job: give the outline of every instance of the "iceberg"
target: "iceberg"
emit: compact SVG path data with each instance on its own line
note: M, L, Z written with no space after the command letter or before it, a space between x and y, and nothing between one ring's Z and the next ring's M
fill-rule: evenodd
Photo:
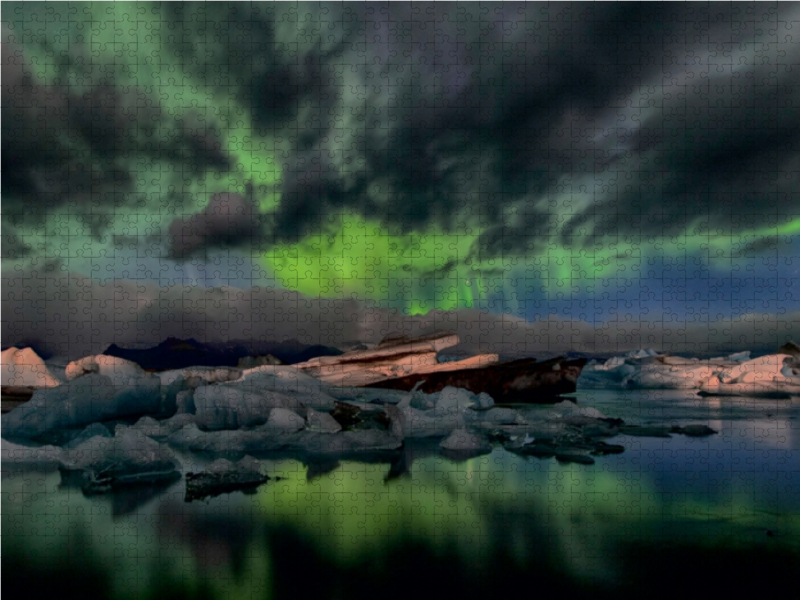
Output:
M157 481L179 478L181 465L167 447L147 437L140 432L127 429L118 430L113 438L98 436L89 439L70 450L64 451L62 462L64 469L81 472L83 476L83 487L86 492L98 493L108 491L117 485Z
M342 426L328 413L319 412L308 408L306 417L308 424L308 429L311 431L318 431L328 433L336 433L342 430Z
M335 399L329 392L331 387L326 383L304 373L293 366L267 365L243 370L242 375L239 379L229 381L221 385L252 393L261 394L268 392L274 392L291 396L293 403L290 408L297 409L305 407L326 412L333 410Z
M753 359L719 371L703 383L700 387L700 394L705 395L728 396L743 396L777 398L789 398L793 396L800 396L800 376L796 375L793 367L796 359L788 354L772 354Z
M203 432L194 424L189 424L171 435L167 440L170 445L185 451L217 453L216 452L248 453L278 451L295 451L313 454L341 454L353 452L394 450L402 446L403 440L389 431L369 429L336 433L326 433L304 430L297 431L277 430L268 424L251 429L229 430Z
M267 475L262 473L262 464L251 456L246 456L239 461L234 463L223 458L208 464L202 473L186 473L186 488L184 501L189 502L236 491L251 492L271 478Z
M23 465L27 467L36 466L44 468L55 468L63 464L64 452L61 448L50 445L35 447L21 445L13 443L3 438L0 442L0 458L4 465Z
M465 429L456 429L451 432L451 434L440 443L440 447L446 450L457 451L482 452L491 452L491 445L486 439L479 435L470 432Z
M81 376L63 385L37 390L31 400L6 414L2 417L3 435L11 438L32 439L60 430L84 426L95 422L126 417L159 413L162 409L160 380L153 376L141 377L135 380L135 385L125 385L115 386L109 377L95 373Z
M150 376L139 365L131 361L115 357L103 355L93 355L71 362L67 365L65 373L68 381L90 374L97 374L110 378L114 385L136 385L135 380L141 378Z
M241 378L243 372L242 368L217 367L209 367L200 366L181 369L177 369L159 372L157 375L161 380L162 385L167 386L182 377L186 380L194 378L207 384L222 383L233 381Z
M197 388L192 395L195 416L199 426L208 430L235 429L263 424L269 420L273 409L287 409L298 406L297 400L285 394L266 390L260 393L249 392L240 388L221 385L209 385ZM182 408L186 408L189 402L184 395L178 405Z
M20 349L13 347L0 352L0 381L4 388L47 388L61 385L64 381L54 375L50 369L40 357L30 348Z
M699 389L702 384L721 370L735 367L749 357L749 352L738 353L722 358L703 359L689 358L660 354L651 349L630 352L623 356L613 357L601 364L593 360L585 366L578 381L578 387L584 388L637 389Z

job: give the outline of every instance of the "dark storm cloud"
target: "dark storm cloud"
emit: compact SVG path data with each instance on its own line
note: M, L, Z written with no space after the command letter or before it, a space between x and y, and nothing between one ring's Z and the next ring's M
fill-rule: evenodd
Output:
M4 29L2 49L2 157L4 218L10 225L40 224L48 218L50 209L67 206L81 213L92 236L98 240L114 223L114 209L132 203L143 210L141 195L136 195L137 157L153 157L174 163L190 173L199 174L208 167L219 169L229 168L229 159L222 147L218 129L201 121L191 110L178 117L166 115L155 95L133 86L117 86L110 77L102 77L83 94L59 82L44 85L34 77L28 59L12 33ZM73 59L61 56L65 69Z
M315 231L322 216L349 206L368 216L378 214L404 232L432 222L457 231L456 214L476 213L485 229L474 251L485 258L502 252L523 253L545 249L548 236L570 247L603 244L606 234L674 235L698 225L708 231L738 232L783 223L798 216L796 186L800 113L795 109L798 50L790 30L794 5L710 4L502 4L482 6L396 3L353 7L325 5L330 23L311 5L299 4L298 15L315 15L322 29L333 26L343 14L363 11L364 26L344 27L342 52L325 55L312 48L297 64L320 64L338 75L338 103L333 121L327 103L316 103L315 90L302 91L297 99L326 110L300 112L298 124L317 123L296 146L298 158L316 151L316 171L329 173L323 184L308 184L309 173L302 168L287 168L275 234L279 238ZM368 193L374 185L388 191L382 204ZM336 154L363 166L355 176Z
M609 234L631 237L723 232L732 234L798 219L800 116L797 105L800 46L795 43L797 5L758 3L489 3L170 3L150 6L151 17L164 23L161 59L184 71L187 90L199 82L235 91L257 134L282 140L275 159L281 171L280 199L263 240L289 242L325 229L329 216L352 212L380 220L392 233L403 234L433 225L456 233L469 224L482 230L471 258L542 252L554 241L572 247L601 246ZM96 237L112 225L115 206L138 201L134 155L153 156L196 178L209 169L226 170L234 163L221 125L200 117L201 106L173 116L163 107L156 91L120 85L96 72L90 92L77 95L64 85L40 85L30 74L24 54L4 31L3 124L3 191L11 224L43 215L49 206L91 206L90 232ZM221 233L213 229L173 248L176 258L205 244L238 243L237 228ZM58 58L75 67L87 58L77 55ZM186 194L157 200L176 206Z
M228 193L219 193L212 196L204 210L187 218L177 218L169 225L169 234L171 242L170 254L176 258L183 258L210 247L233 247L259 241L261 231L258 214L251 201L236 194Z

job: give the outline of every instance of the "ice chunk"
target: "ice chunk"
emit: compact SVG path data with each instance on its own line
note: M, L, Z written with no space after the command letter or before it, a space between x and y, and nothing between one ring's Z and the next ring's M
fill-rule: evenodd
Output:
M305 427L305 420L293 411L285 408L273 408L270 412L267 424L270 427L286 431L297 431Z
M167 422L158 421L149 416L145 416L137 421L134 425L130 426L122 425L117 425L115 429L115 433L125 429L135 432L156 440L164 440L174 430L165 423Z
M85 486L96 492L105 491L116 485L131 483L156 481L178 477L180 465L169 449L139 432L128 428L117 432L113 438L96 436L65 452L63 462L65 467L72 470L79 470L85 473Z
M100 423L93 423L78 433L77 435L64 445L65 449L73 448L94 437L113 437L114 434L105 426Z
M465 427L465 419L464 412L459 411L447 412L436 414L435 410L421 411L407 406L398 409L402 415L403 433L404 437L417 438L446 436L455 429Z
M176 393L176 412L179 414L196 414L196 406L194 402L194 390L184 390Z
M467 420L472 422L477 421L484 423L488 423L492 425L502 425L506 424L511 425L526 424L525 419L514 409L494 407L486 411L478 412L472 411L466 414Z
M577 383L578 387L589 388L617 388L622 387L626 379L637 371L636 367L626 363L624 357L614 357L601 365L593 362L585 366L582 370Z
M55 387L64 382L56 377L41 358L30 348L20 349L13 347L0 352L0 383L4 386L41 388L46 387Z
M491 408L495 403L492 397L488 394L482 391L478 396L477 400L479 408Z
M784 398L800 394L800 377L796 376L786 363L792 360L791 355L781 354L765 356L745 362L717 373L701 385L701 393L713 395L736 396L775 397Z
M462 412L474 406L478 406L477 397L465 389L447 386L440 392L435 404L434 414L438 416L458 412Z
M738 382L740 377L747 373L753 373L755 377L752 381L756 379L762 381L768 381L781 372L787 359L791 360L791 356L786 354L777 354L773 355L767 355L741 363L741 364L721 372L718 377L721 382L731 383Z
M34 439L55 430L79 427L95 422L129 416L159 413L162 408L159 378L150 376L139 378L134 386L114 386L108 377L96 374L85 375L58 387L37 390L30 401L7 413L3 418L3 435L11 438Z
M219 459L207 465L204 471L199 473L187 473L185 498L186 502L236 491L245 491L254 490L271 478L262 472L262 464L252 457L246 456L236 463L223 459Z
M268 391L287 395L294 399L295 403L291 408L299 408L303 406L327 412L333 410L335 399L328 393L330 389L329 385L302 372L292 366L275 366L267 365L244 370L241 379L222 384L246 392L263 394Z
M270 417L272 409L279 408L284 409L297 406L297 400L285 394L272 391L264 391L260 393L249 392L239 388L222 385L210 385L197 388L193 394L193 402L195 409L196 420L201 427L211 430L226 429L236 429L242 427L259 425L265 423Z
M186 451L209 452L263 452L281 450L301 451L316 454L332 454L371 450L376 451L397 449L403 444L402 440L390 432L374 429L340 432L335 434L310 431L282 431L272 428L269 424L248 430L232 430L205 432L198 429L196 425L190 424L168 437L169 444Z
M33 447L16 444L4 439L0 440L1 455L0 457L4 465L24 465L31 466L35 465L47 468L55 468L62 464L64 453L62 449L55 446L45 446Z
M568 400L565 400L552 406L552 411L557 418L565 416L580 416L598 419L608 418L602 412L591 406L582 406Z
M19 406L2 417L3 435L7 437L29 439L34 438L52 430L86 425L98 420L97 416L105 407L113 404L115 390L109 378L98 375L91 375L61 386L36 391L30 401Z
M631 374L626 380L626 385L632 388L655 389L693 389L697 388L706 380L714 374L718 367L706 365L692 366L673 366L662 364L650 364L641 366L638 372Z
M160 372L158 375L161 380L162 384L166 386L182 377L187 380L191 378L197 378L208 384L220 383L238 380L242 377L243 369L239 368L198 366L184 369L178 369Z
M329 433L335 433L341 431L342 428L340 424L328 413L319 412L312 409L308 409L307 413L308 429L311 431L319 431Z
M68 364L66 368L66 377L69 382L81 376L93 373L109 377L114 385L136 385L134 380L148 375L139 365L131 361L117 357L102 355L96 355L83 358Z
M461 451L491 451L491 446L488 441L481 436L470 432L465 429L456 429L446 438L439 445L446 450Z

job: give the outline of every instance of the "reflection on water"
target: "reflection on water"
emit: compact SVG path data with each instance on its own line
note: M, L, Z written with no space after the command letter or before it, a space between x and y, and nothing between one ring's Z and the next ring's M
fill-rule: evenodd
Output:
M300 457L263 456L274 479L251 494L236 493L186 504L183 480L165 486L132 488L123 493L86 497L58 472L4 472L2 483L3 590L20 587L33 597L51 593L69 597L217 597L221 598L411 596L426 582L427 593L477 597L515 589L541 590L543 585L555 585L562 594L656 595L689 590L762 592L800 566L800 449L798 402L734 399L699 399L685 393L589 391L578 393L578 402L596 407L608 415L639 424L705 423L721 433L705 438L650 438L619 436L613 441L626 447L624 454L598 457L595 465L566 464L511 454L498 446L491 454L459 462L442 457L431 443L407 444L402 451L350 460L305 461ZM181 455L185 470L200 468L206 458Z

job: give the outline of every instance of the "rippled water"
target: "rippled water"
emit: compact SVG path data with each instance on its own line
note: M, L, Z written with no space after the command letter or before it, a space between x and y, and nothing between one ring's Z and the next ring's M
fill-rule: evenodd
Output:
M562 594L674 596L675 591L750 592L773 588L800 565L800 401L700 398L689 392L622 392L584 390L575 395L578 403L636 424L706 424L720 432L707 438L652 438L620 436L611 440L627 449L621 454L597 458L594 465L562 464L553 459L523 458L498 447L490 454L459 462L442 457L431 442L407 444L403 451L348 460L307 463L302 457L265 456L272 479L253 494L233 493L200 502L184 503L184 480L164 487L132 488L124 493L87 497L61 480L60 472L2 471L3 591L20 587L30 596L146 598L151 597L409 597L421 592L482 598L508 586L521 586L533 592L554 584ZM208 458L180 455L186 471L199 469ZM524 408L527 412L548 411L545 405Z

